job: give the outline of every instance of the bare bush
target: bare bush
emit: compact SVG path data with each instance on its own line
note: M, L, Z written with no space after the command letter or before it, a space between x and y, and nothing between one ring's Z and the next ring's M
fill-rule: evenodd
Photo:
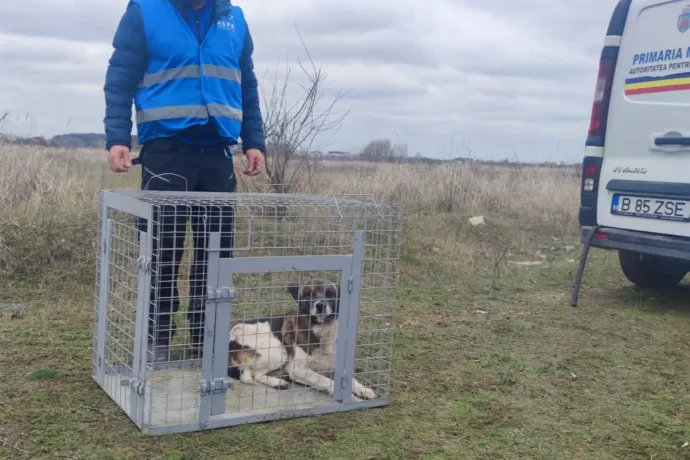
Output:
M287 62L283 81L278 80L279 70L274 71L268 95L262 88L263 115L266 140L266 171L270 181L269 190L278 193L287 193L296 191L300 183L304 186L310 184L320 155L315 150L320 150L319 139L324 133L336 129L348 115L349 111L339 115L334 115L334 108L347 93L339 92L328 102L324 102L324 85L327 77L321 67L315 64L303 41L302 42L309 63L305 66L298 58L298 63L302 72L301 95L291 102L291 87L292 69ZM296 181L298 176L307 180Z
M8 140L3 133L3 126L8 118L9 116L9 111L4 111L6 112L0 112L0 143L6 143L9 141Z

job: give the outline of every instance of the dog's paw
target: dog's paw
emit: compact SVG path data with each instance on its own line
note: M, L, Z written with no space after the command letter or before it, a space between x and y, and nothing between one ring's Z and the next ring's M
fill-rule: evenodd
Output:
M375 391L369 388L365 387L354 388L353 394L358 397L362 399L376 399L377 397Z
M239 379L243 384L248 385L252 385L255 383L254 379L251 374L251 373L246 370L242 370L240 375L240 379Z
M271 377L267 377L267 385L275 389L282 390L288 389L290 385L290 383L285 380L281 378Z

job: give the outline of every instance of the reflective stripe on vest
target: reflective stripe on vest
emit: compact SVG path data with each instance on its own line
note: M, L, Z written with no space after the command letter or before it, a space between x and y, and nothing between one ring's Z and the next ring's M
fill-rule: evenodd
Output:
M141 110L136 113L137 123L139 124L168 119L185 118L208 118L209 116L230 118L241 122L243 113L242 111L228 106L216 104L208 104L208 106L202 105L192 105L172 106Z
M203 75L216 78L234 81L241 84L241 71L227 67L216 65L207 64L202 67L203 69Z
M187 78L200 78L201 74L198 65L190 65L172 69L168 69L154 73L145 74L138 88L144 88L176 79ZM234 69L216 65L205 65L203 68L203 75L211 77L234 81L241 84L241 71Z

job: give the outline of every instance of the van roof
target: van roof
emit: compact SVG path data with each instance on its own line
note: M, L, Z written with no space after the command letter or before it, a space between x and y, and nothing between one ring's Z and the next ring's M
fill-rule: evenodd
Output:
M622 36L625 26L626 21L631 4L633 0L620 0L616 6L612 14L607 31L607 36Z

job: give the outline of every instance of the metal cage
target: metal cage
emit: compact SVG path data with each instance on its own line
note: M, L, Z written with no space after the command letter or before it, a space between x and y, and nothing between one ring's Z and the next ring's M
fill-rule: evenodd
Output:
M390 397L392 353L402 219L398 208L349 197L328 197L292 194L131 191L103 191L99 198L98 251L92 377L142 431L153 435L203 430L249 423L387 405ZM249 364L264 356L282 356L280 347L257 349L263 337L247 337L247 327L238 349L234 327L238 324L282 325L272 337L288 342L287 324L302 313L303 298L295 297L294 292L317 292L303 287L315 282L326 283L336 295L337 311L318 310L318 302L309 304L313 315L304 330L330 323L337 339L335 347L325 349L323 328L318 342L301 344L303 350L312 350L311 356L330 356L316 381L331 384L322 388L306 383L296 369L305 369L293 355L290 370L271 363L272 374L254 380L243 374L245 367L233 365L233 358L245 356ZM314 336L302 331L299 336L311 341Z

